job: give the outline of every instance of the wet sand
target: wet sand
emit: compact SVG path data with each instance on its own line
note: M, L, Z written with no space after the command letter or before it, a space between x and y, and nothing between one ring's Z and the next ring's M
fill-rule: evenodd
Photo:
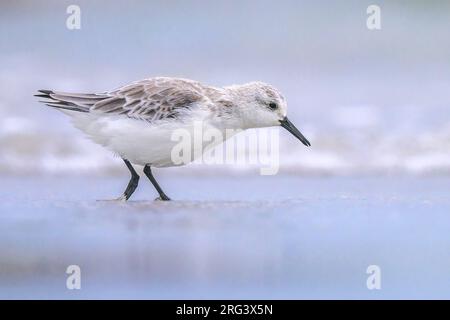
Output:
M54 177L50 178L2 177L0 197L0 298L143 298L235 298L290 298L450 298L450 178L376 178L372 177L344 178L264 177L260 176L220 178L163 176L161 182L165 190L175 201L168 203L151 201L157 196L144 178L133 202L123 203L96 200L117 197L127 182L128 176L117 178ZM67 290L65 269L70 265L80 265L82 290ZM381 269L381 290L368 290L366 286L368 265L378 265Z

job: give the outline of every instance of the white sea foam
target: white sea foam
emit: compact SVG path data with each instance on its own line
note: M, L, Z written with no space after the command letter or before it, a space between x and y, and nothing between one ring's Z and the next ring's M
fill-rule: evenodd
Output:
M332 174L381 173L450 174L450 127L442 127L414 135L384 132L377 135L364 131L360 132L344 129L331 132L320 133L319 129L311 130L310 139L313 147L305 149L289 135L280 131L280 173L299 174ZM112 154L95 145L76 131L63 130L57 135L58 128L48 128L48 124L17 116L9 117L3 116L0 122L0 172L12 174L17 173L71 173L110 174L122 172L122 163L116 160ZM192 174L227 173L234 170L253 170L256 165L213 165L195 164L185 173ZM70 126L69 120L65 125Z

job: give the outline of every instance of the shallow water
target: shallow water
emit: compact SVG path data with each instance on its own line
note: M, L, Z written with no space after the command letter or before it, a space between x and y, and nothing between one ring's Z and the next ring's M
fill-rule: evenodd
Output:
M382 9L382 30L369 31L366 24L367 8L373 2L351 1L327 1L326 7L319 1L283 1L282 7L275 1L207 1L181 1L176 5L165 0L139 1L132 8L126 0L77 1L83 12L82 30L67 30L66 25L66 2L51 0L0 1L0 173L100 172L119 171L124 167L120 159L115 166L106 151L86 140L65 115L39 103L34 95L38 89L74 92L103 92L139 79L158 76L173 76L190 78L212 86L224 86L252 81L264 81L278 88L288 101L288 116L314 146L307 150L287 132L280 132L280 166L296 172L346 174L392 172L450 174L450 126L449 115L450 58L450 7L450 1L398 1L380 0L376 2Z
M261 177L200 178L165 176L160 181L166 191L175 201L169 203L150 201L156 196L149 183L143 179L133 201L127 203L98 201L119 195L128 180L126 176L120 178L53 177L49 178L1 178L0 203L0 298L289 298L450 298L450 178L347 178ZM69 265L80 265L82 275L82 290L67 290L65 269ZM378 265L381 269L381 290L368 290L366 286L368 265Z

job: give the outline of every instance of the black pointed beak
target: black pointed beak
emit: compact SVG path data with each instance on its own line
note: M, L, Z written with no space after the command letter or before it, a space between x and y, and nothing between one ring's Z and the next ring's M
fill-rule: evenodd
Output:
M282 127L284 128L291 133L297 138L306 146L311 146L310 142L306 139L300 131L291 123L287 117L285 117L281 120L279 120Z

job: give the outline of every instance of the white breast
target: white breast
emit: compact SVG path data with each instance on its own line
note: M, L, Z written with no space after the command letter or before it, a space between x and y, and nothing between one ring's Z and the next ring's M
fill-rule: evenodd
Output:
M201 122L203 130L213 129L218 130L213 126L205 121L202 122L191 119L193 121L161 121L154 124L121 116L98 116L94 114L65 111L65 113L71 116L75 127L86 133L90 139L134 164L141 165L149 164L156 167L166 167L187 164L185 163L174 163L172 155L175 146L180 145L180 140L175 139L180 133L189 134L193 139L197 133L198 136L198 127ZM204 152L206 146L210 146L211 142L203 141L200 143L193 143L192 145L190 162L194 160Z

